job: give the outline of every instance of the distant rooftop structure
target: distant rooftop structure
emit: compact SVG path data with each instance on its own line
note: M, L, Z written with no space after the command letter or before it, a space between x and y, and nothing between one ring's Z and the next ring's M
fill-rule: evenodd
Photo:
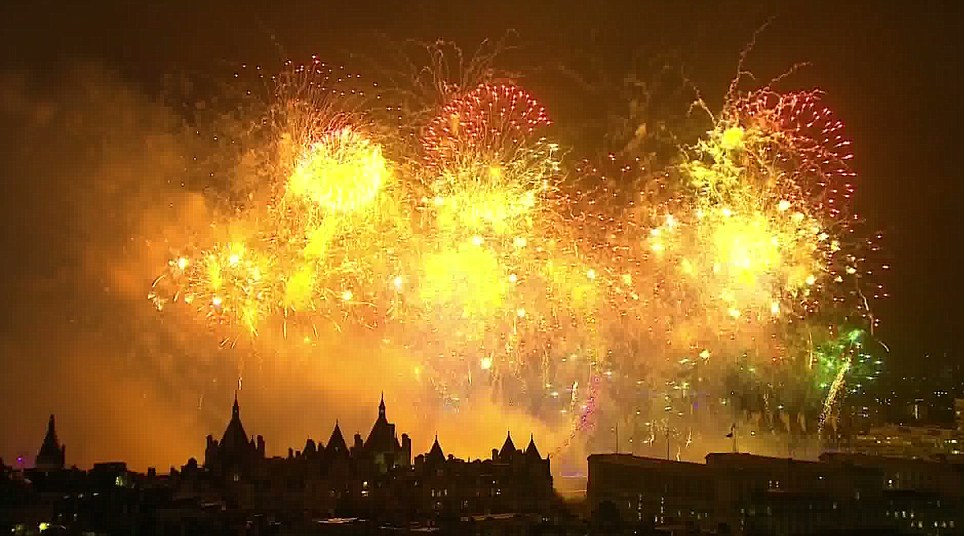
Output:
M587 503L590 510L602 517L615 515L624 521L643 523L666 531L686 525L688 533L735 534L834 534L865 533L961 534L957 530L964 521L964 467L945 461L932 461L835 452L822 454L818 461L762 456L745 453L709 453L704 464L620 454L595 454L588 457Z
M858 454L915 459L964 458L964 434L959 421L957 429L934 426L905 426L890 424L874 427L864 433L856 435L849 450Z
M40 470L60 470L64 468L65 464L65 445L60 445L55 429L55 417L52 413L49 418L47 431L43 442L36 459L36 468Z

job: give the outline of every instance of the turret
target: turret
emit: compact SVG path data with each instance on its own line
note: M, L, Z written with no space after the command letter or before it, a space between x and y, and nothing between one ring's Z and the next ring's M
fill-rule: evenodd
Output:
M530 434L530 441L525 451L525 454L528 459L537 460L542 460L541 456L534 442L534 435Z
M348 449L342 434L339 424L336 419L336 423L325 449L326 455L329 456L348 454Z
M507 437L501 449L498 454L499 459L504 462L510 461L514 456L517 452L513 442L511 438L511 433L507 431Z
M263 438L247 435L241 421L238 396L236 391L232 406L231 417L219 442L212 437L208 438L205 454L205 466L219 472L232 468L247 473L257 461L259 457L263 459Z
M429 452L425 458L426 463L435 465L445 463L445 456L441 448L438 440L438 436L436 434L434 442Z
M55 417L51 414L49 418L47 431L41 447L36 459L36 465L37 469L46 470L59 470L64 468L65 462L65 446L60 446L55 429Z
M208 435L206 438L206 444L204 462L204 466L208 468L213 468L218 459L218 441L214 439L212 435Z

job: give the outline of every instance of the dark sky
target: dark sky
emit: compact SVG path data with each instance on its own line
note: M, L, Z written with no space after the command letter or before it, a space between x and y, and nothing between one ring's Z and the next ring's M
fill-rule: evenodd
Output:
M140 124L163 125L171 119L150 111L122 114L125 102L138 111L166 74L227 72L237 63L271 62L280 56L343 55L344 50L372 48L372 31L397 39L452 39L469 49L485 38L499 38L511 29L533 58L595 56L618 80L636 54L673 54L705 95L720 95L735 72L739 52L768 19L771 23L758 40L746 66L765 80L804 60L813 64L795 81L821 88L856 142L854 166L859 174L857 206L871 229L879 229L891 272L882 278L892 298L876 306L882 324L878 336L892 347L890 366L899 371L939 370L960 362L962 344L958 337L964 286L960 279L962 171L959 161L962 115L962 9L959 2L698 2L623 0L564 2L519 1L455 2L382 1L318 2L33 2L6 0L0 7L0 112L20 119L3 123L0 151L2 184L0 290L7 301L0 336L0 371L0 429L31 437L43 431L44 415L62 396L68 377L91 374L91 367L104 367L102 379L95 372L86 389L119 389L169 399L168 388L138 384L124 367L115 387L116 368L89 357L90 352L110 353L117 346L109 338L87 341L110 331L111 317L102 299L90 296L125 284L81 276L93 250L120 261L129 256L133 231L105 242L95 233L123 230L131 206L85 206L83 199L97 189L125 188L144 193L138 183L78 183L64 168L94 166L110 145L89 146L69 130L31 130L23 126L44 121L44 102L64 103L80 117L104 116L99 132L110 141L113 120L136 133ZM166 147L163 136L131 147ZM3 443L0 456L8 456L22 444ZM69 348L89 343L88 349L74 356ZM91 101L118 105L85 109ZM151 160L147 151L131 170ZM73 101L73 88L86 93Z

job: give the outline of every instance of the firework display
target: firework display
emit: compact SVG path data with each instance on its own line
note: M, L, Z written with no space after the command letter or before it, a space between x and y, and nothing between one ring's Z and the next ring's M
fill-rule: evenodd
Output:
M245 146L256 163L257 183L244 203L215 223L209 242L175 246L168 268L155 282L150 297L158 308L183 305L235 339L277 329L286 338L316 337L330 324L338 337L368 337L391 345L411 362L411 381L424 385L431 396L457 411L481 397L523 409L533 418L571 431L563 445L612 423L627 425L641 446L674 433L686 447L697 437L731 429L731 422L754 422L757 428L813 431L831 421L842 394L874 378L879 363L868 350L875 322L864 293L869 273L851 204L855 176L848 166L850 141L815 92L781 94L769 89L731 96L703 138L680 148L677 159L654 170L610 156L598 165L568 157L579 148L561 149L548 114L533 95L515 83L486 83L450 91L431 120L405 128L419 133L414 144L379 119L386 106L367 107L339 98L365 93L330 89L332 69L317 62L291 69L297 76L278 77Z

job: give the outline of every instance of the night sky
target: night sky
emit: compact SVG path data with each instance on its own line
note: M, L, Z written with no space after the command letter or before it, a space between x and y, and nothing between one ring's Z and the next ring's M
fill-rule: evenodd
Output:
M800 61L812 64L792 79L797 87L820 87L853 139L858 185L856 205L870 230L879 229L889 272L880 278L891 297L874 307L882 325L876 335L891 348L886 367L900 374L936 373L961 363L961 209L964 184L959 162L964 86L961 73L964 27L960 2L705 2L698 10L677 1L521 2L282 2L245 6L238 2L75 2L25 2L9 0L0 5L0 169L4 191L0 208L0 293L5 300L0 327L0 456L8 462L22 452L32 457L40 444L48 413L63 415L62 436L68 437L68 458L80 464L111 457L130 459L137 466L183 462L186 455L201 453L205 433L220 433L230 389L220 389L216 405L198 415L186 410L196 407L199 380L177 358L142 357L158 348L178 348L161 329L149 344L153 309L144 298L150 264L158 255L145 241L153 223L178 216L173 205L155 207L150 200L160 191L176 196L184 165L168 132L177 121L154 104L167 76L226 76L238 63L278 63L279 57L338 56L357 50L378 54L374 34L391 39L451 39L470 51L484 38L499 38L514 29L517 65L595 57L609 78L619 80L639 57L667 57L710 99L722 95L735 72L740 51L768 20L745 66L765 81ZM339 398L343 418L366 424L371 402ZM309 403L295 393L260 400L290 411ZM565 122L593 121L579 114L597 107L558 103ZM552 107L552 90L535 86L532 90ZM312 406L337 396L329 390L311 400ZM304 417L289 436L304 437ZM315 437L327 437L327 420Z

